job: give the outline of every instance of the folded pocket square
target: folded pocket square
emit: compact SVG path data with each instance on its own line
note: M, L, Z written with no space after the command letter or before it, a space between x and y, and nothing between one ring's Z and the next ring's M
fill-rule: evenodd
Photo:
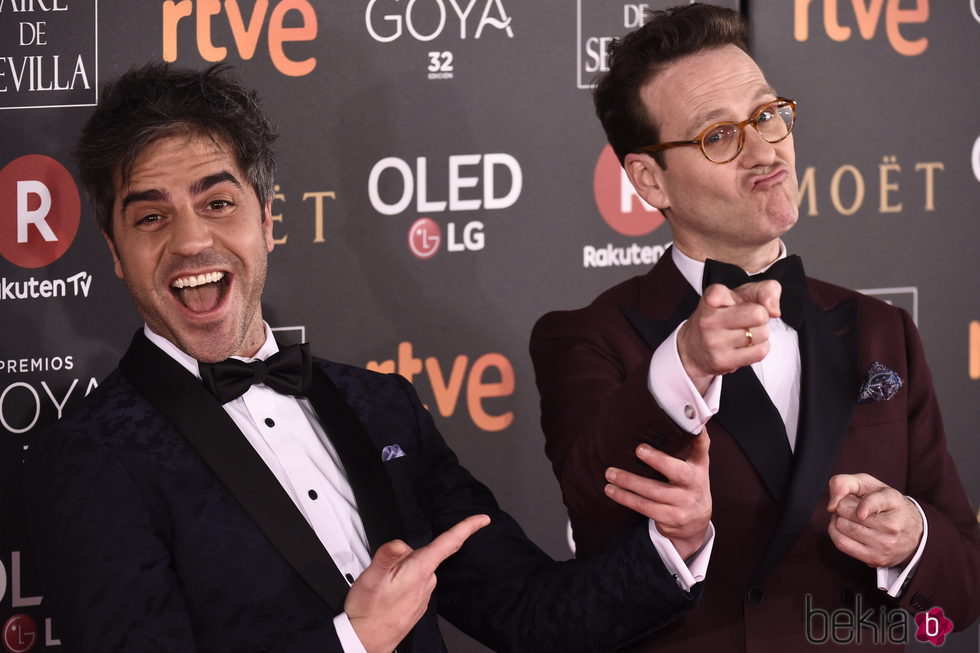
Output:
M398 444L392 444L384 447L381 453L382 462L385 462L405 456L405 453Z
M860 389L857 404L890 400L895 396L903 384L901 377L895 372L879 362L872 362L869 367L867 378Z

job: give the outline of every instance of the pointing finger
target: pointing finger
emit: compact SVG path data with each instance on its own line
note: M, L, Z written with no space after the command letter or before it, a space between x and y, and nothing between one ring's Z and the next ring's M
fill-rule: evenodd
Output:
M490 523L489 515L477 514L466 518L445 531L427 545L415 550L411 557L416 561L428 567L433 572L446 559L460 549L467 539L476 532Z
M734 292L723 284L713 284L704 289L702 297L702 301L711 308L721 308L731 306L737 304L737 298Z
M781 294L781 285L777 281L770 279L765 281L745 283L734 290L735 294L739 301L754 303L761 305L768 311L770 317L778 317L781 315L779 302Z

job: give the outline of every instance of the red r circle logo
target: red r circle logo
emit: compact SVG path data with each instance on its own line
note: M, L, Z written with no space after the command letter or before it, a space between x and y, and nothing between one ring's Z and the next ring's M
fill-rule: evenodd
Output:
M613 229L622 235L636 237L648 234L656 229L665 221L661 212L648 204L637 195L611 147L607 144L600 154L594 171L594 193L597 207L604 221Z
M2 636L3 645L9 653L25 653L31 650L37 642L38 634L36 623L30 616L23 614L16 614L9 618L3 627Z
M43 155L31 154L14 159L0 170L0 254L13 264L27 268L39 268L51 264L65 253L75 238L80 221L80 196L74 180L66 168L55 159Z
M438 224L429 218L420 218L412 224L409 230L408 237L408 245L410 250L417 258L424 259L428 259L436 254L440 246L442 239L441 229Z

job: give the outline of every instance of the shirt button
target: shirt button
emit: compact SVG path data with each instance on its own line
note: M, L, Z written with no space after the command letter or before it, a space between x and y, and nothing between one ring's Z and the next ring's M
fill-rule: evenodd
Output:
M345 577L349 584L353 584L355 580L352 574L351 573L347 573L346 572Z
M269 418L265 418L264 422L270 428L275 426L275 422L273 419Z
M312 500L316 500L318 497L318 495L315 490L311 489L308 491L308 495Z
M696 414L695 408L689 404L684 406L684 412L685 416L689 419L694 419Z

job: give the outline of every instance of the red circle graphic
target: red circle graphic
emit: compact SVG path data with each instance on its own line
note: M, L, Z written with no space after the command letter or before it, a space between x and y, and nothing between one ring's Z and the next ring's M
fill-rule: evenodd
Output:
M649 205L636 195L611 146L606 145L600 154L596 164L594 176L594 192L597 207L603 219L612 229L626 236L643 236L657 229L665 221L662 213Z
M424 217L417 220L411 225L408 235L408 245L410 250L418 259L429 259L437 253L442 241L441 227L430 218Z
M0 254L13 264L26 268L39 268L51 264L65 253L76 236L80 218L80 198L76 184L68 170L57 160L43 155L31 154L14 159L0 170Z
M2 633L2 642L8 653L25 653L35 647L38 639L37 625L31 617L25 614L15 614L6 621Z

